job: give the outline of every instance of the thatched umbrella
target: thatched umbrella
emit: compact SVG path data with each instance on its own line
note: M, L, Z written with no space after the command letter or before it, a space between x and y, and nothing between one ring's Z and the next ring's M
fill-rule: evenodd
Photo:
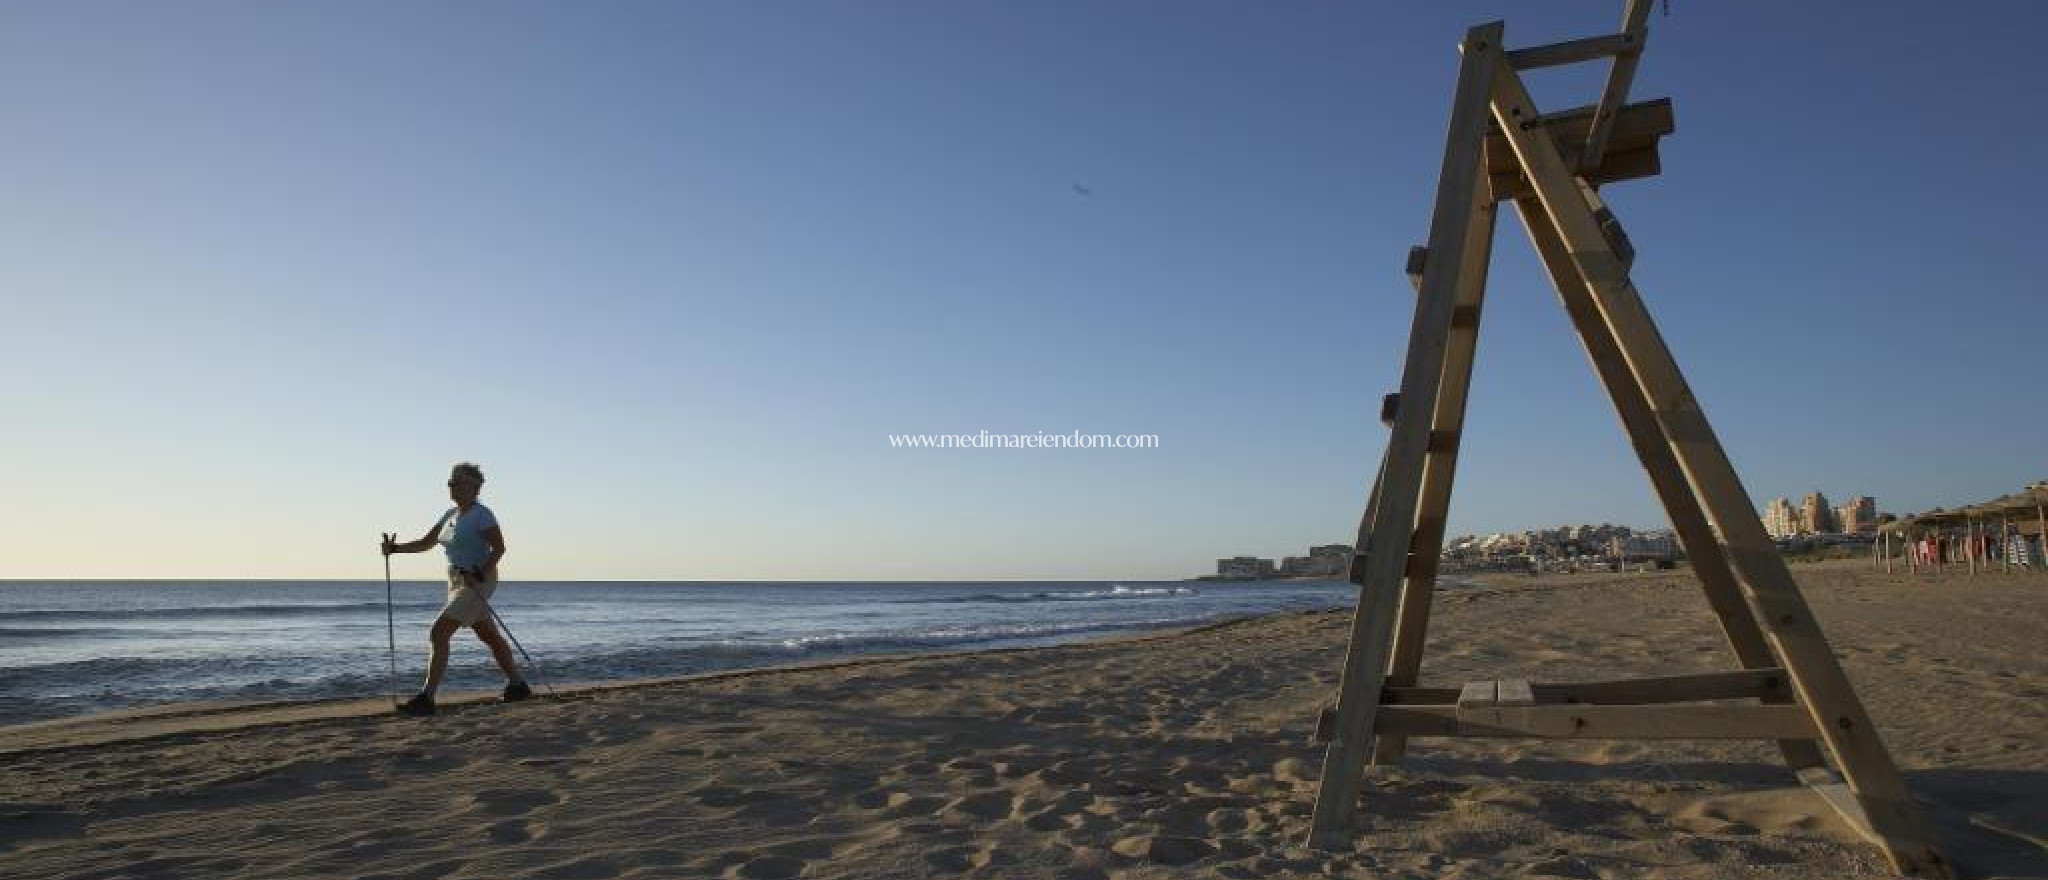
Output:
M2030 515L2035 519L2044 550L2048 550L2048 482L2035 482L2019 491L1979 503L1953 509L1937 508L1923 513L1907 516L1881 526L1881 532L1897 535L1911 548L1914 533L1941 532L1960 528L1966 530L1970 539L1968 558L1972 571L1976 570L1979 554L1975 539L1978 535L1979 522L2000 521L2002 528L2002 539L2010 541L2010 520L2017 518L2023 521ZM1915 555L1908 552L1909 565L1916 562ZM1983 534L1988 538L1988 527Z

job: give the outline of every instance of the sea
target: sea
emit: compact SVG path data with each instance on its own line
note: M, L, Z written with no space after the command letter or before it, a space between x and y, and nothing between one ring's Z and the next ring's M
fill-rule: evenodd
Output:
M653 678L883 653L942 652L1042 645L1284 612L1352 606L1357 589L1341 582L1287 580L1240 582L916 582L912 583L504 582L491 604L537 668L539 682L556 686ZM178 702L301 700L387 696L395 689L409 696L424 677L427 631L445 596L443 582L395 582L371 581L0 581L0 726ZM465 630L454 641L446 689L496 689L504 682L481 643Z

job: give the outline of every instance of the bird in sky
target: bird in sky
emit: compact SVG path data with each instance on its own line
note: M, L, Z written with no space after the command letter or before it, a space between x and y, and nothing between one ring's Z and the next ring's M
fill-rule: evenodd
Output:
M1092 189L1077 182L1071 185L1075 193L1081 196L1092 196Z

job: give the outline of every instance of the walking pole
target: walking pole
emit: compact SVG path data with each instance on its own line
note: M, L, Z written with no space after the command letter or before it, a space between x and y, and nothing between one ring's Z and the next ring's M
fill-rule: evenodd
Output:
M388 654L390 663L389 682L394 707L399 705L399 689L396 665L395 634L395 614L394 610L390 558L388 552L384 556L385 577L387 592L387 634L389 649ZM388 533L384 536L387 543L395 541L396 533Z
M487 601L481 600L501 632L508 638L526 661L536 682L542 685L550 697L560 699L551 684L544 679L540 666L525 649L492 605Z

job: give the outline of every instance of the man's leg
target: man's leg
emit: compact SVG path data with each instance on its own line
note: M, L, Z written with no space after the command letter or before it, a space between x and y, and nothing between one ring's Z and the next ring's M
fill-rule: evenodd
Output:
M445 616L437 618L430 631L430 660L425 684L422 693L431 698L436 692L444 676L448 662L451 636L461 627L460 622Z
M497 664L509 683L517 683L523 680L514 660L512 649L488 614L470 626L480 640L488 647Z

